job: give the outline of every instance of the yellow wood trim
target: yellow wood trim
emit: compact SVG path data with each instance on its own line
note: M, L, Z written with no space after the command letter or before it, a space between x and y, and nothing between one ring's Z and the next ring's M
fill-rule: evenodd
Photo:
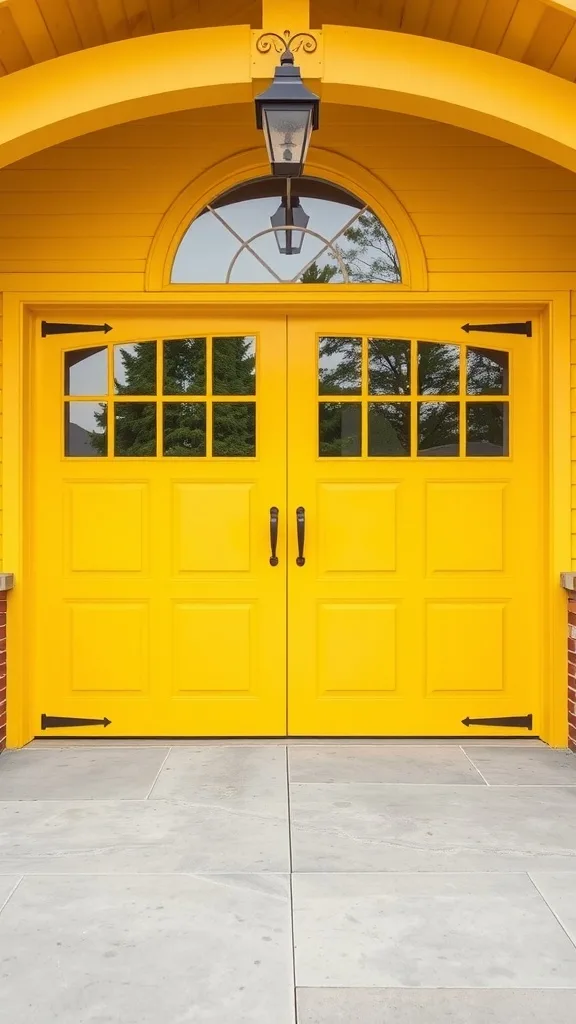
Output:
M316 297L298 295L294 288L254 289L249 291L224 285L217 299L215 289L197 289L194 305L178 291L135 293L9 293L4 296L5 336L5 570L16 573L16 586L9 599L9 746L20 746L32 737L27 714L27 685L24 636L28 618L26 574L31 568L26 564L26 436L28 383L26 378L25 349L30 323L39 314L63 312L96 317L99 309L106 311L106 319L113 320L114 311L147 314L180 311L183 315L208 311L222 317L248 307L252 312L307 313L337 308L339 315L355 311L364 316L390 308L407 309L419 307L459 309L480 316L484 307L517 306L527 315L542 316L544 335L548 318L554 343L543 350L545 393L550 433L549 449L549 539L547 586L542 600L549 637L549 685L543 693L544 740L556 746L566 745L566 599L560 585L560 572L570 564L570 439L569 346L570 300L568 293L509 291L460 294L415 292L398 294L368 287L370 296L353 287L341 292L336 302L334 290L320 287Z
M570 374L567 369L570 365L570 294L562 293L554 296L549 304L543 325L547 332L548 364L543 366L548 375L547 389L548 407L548 471L549 517L548 526L549 548L548 552L549 596L545 606L548 617L550 680L549 700L543 702L543 720L546 725L546 740L553 746L566 747L568 735L567 706L567 604L566 595L559 585L562 566L571 564L571 483Z
M142 36L74 52L13 73L0 80L0 167L60 142L116 124L178 110L251 101L254 90L250 75L250 26L227 26ZM444 122L481 133L539 155L569 169L576 170L576 123L572 116L576 85L540 70L497 55L435 39L387 31L328 25L324 27L324 74L320 89L324 102L386 109Z
M25 454L25 410L26 392L24 370L24 340L26 332L23 303L17 295L4 294L3 303L4 333L3 342L4 385L3 402L4 425L3 442L4 527L3 550L4 566L10 565L9 571L15 575L15 586L7 602L7 667L8 693L7 740L8 746L21 746L31 738L27 720L25 665L25 601L26 597L24 544L26 485L23 465Z
M576 15L576 0L541 0L544 4L560 11L574 15Z
M239 154L203 172L177 197L162 219L151 244L146 269L145 290L157 291L167 288L174 290L189 290L190 285L175 285L170 283L170 274L176 251L185 232L206 203L233 186L254 177L270 173L264 150L255 149ZM411 218L394 193L378 178L362 166L337 154L323 150L315 150L307 164L306 171L308 175L327 178L363 198L372 208L386 226L396 246L403 273L401 289L427 290L428 284L426 258L420 237Z
M327 102L391 110L436 120L478 132L534 153L572 170L576 170L576 125L570 123L569 110L575 95L575 85L532 67L486 52L431 38L345 26L324 25L323 29L324 47L324 74L322 82L322 98Z
M264 31L273 30L278 31L280 25L283 29L288 28L294 31L308 29L310 22L310 0L262 0L262 22Z
M78 51L24 69L0 79L0 104L3 114L0 130L0 167L66 140L113 125L173 111L251 101L250 60L251 32L249 26L225 26L141 36Z

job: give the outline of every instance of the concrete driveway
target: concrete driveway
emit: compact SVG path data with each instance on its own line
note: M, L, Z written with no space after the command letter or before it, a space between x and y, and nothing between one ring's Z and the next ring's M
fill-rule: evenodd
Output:
M455 742L182 742L172 746L156 742L40 742L0 757L0 994L2 1019L11 1024L312 1024L570 1024L576 1020L576 756L529 741Z

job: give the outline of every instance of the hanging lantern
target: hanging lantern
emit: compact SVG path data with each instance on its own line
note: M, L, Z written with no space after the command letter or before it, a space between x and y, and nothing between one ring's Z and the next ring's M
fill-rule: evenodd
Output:
M294 57L287 47L276 70L271 86L255 98L256 119L257 125L264 133L272 174L290 178L302 175L312 132L319 124L319 97L308 89L302 82L299 67L294 67Z
M281 254L290 255L297 254L301 252L305 234L304 230L308 225L309 217L302 208L298 197L287 197L282 197L280 205L270 219L271 225L275 230L276 241Z

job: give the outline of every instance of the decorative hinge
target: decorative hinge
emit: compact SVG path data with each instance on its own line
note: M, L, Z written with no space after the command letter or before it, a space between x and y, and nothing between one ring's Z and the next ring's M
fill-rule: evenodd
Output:
M63 717L49 716L42 713L41 720L41 726L42 730L54 728L60 728L94 726L102 726L105 728L112 723L108 718L98 719Z
M533 727L533 716L531 714L524 716L518 716L473 719L468 717L461 722L468 727L472 725L493 726L508 728L524 728L531 731Z
M42 337L46 337L50 335L57 335L79 333L83 333L100 332L107 333L113 329L109 324L86 324L50 322L42 321L41 326Z
M478 324L476 325L468 323L463 325L461 329L467 333L474 332L480 332L510 334L524 335L528 337L532 337L532 321L525 322L494 324Z

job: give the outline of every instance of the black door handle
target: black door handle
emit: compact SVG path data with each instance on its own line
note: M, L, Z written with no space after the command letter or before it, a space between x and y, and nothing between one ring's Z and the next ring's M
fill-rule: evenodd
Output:
M270 508L270 539L271 555L269 561L271 566L277 566L279 562L276 552L277 551L278 535L279 509L275 506Z
M304 566L305 562L304 552L305 544L305 508L301 506L296 509L297 530L298 552L298 556L296 559L296 564L300 567Z

